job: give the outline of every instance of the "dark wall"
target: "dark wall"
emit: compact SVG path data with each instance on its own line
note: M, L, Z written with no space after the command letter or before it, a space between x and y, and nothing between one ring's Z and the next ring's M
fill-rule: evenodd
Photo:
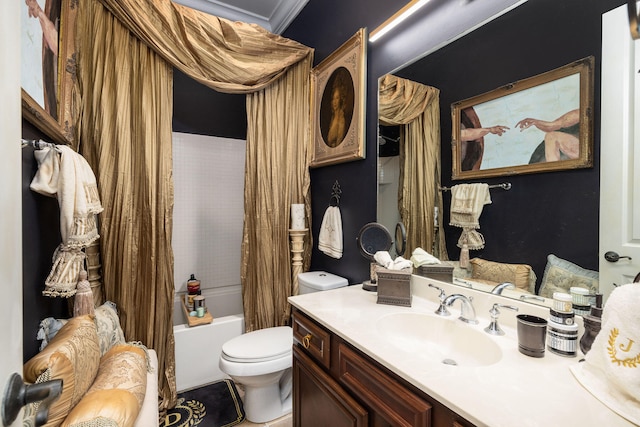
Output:
M40 321L46 317L69 318L69 313L67 300L62 298L51 298L43 296L44 284L52 265L52 256L56 248L61 242L60 230L59 209L57 199L44 196L30 190L29 186L37 170L37 164L31 147L24 147L22 151L22 203L23 287L23 357L25 362L35 355L39 348L39 342L36 338ZM22 131L24 139L41 139L48 140L46 136L36 129L28 122L23 120Z
M365 224L376 221L377 185L377 125L369 117L372 109L377 109L377 76L367 75L366 159L311 169L312 231L314 242L311 264L311 270L323 270L345 277L351 283L359 283L369 278L369 261L361 255L356 243L356 238L359 231ZM296 40L315 49L314 65L318 64L363 27L372 31L407 3L403 0L348 1L336 0L310 0L297 18L283 34L285 37ZM339 259L332 258L317 250L317 241L324 213L329 205L334 181L339 181L342 192L340 202L343 232L343 256ZM368 44L368 67L371 63L372 45Z

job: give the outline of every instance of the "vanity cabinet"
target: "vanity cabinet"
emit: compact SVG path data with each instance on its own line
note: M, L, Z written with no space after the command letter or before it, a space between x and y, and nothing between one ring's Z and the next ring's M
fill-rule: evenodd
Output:
M381 365L298 310L293 310L292 324L295 341L293 351L293 427L324 426L373 426L378 427L397 426L472 427L471 423Z

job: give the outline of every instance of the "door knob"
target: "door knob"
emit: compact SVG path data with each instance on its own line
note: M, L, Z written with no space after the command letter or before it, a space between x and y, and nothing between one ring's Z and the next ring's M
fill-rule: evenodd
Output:
M621 256L617 253L613 251L609 251L604 254L604 258L609 262L616 262L621 259L625 259L625 258L630 260L633 259L629 256Z
M48 414L51 404L61 395L62 391L63 381L60 379L29 385L25 384L19 374L13 373L7 384L2 402L2 422L4 426L10 425L16 418L22 407L29 403L42 401L38 408L35 419L35 426L41 426L47 422Z

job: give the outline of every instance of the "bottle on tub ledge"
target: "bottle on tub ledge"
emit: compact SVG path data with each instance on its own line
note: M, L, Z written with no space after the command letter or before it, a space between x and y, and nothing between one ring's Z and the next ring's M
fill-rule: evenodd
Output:
M188 311L190 312L195 310L194 299L197 296L201 294L200 281L196 279L194 274L191 274L190 278L187 282L187 291L186 299L185 303Z

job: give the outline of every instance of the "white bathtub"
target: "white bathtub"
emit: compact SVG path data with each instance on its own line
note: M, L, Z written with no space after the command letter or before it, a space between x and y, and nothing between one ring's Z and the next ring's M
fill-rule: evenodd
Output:
M241 298L238 288L234 290L218 291L213 290L202 292L206 297L206 303L215 320L210 324L190 327L186 324L181 305L181 299L184 295L176 295L174 302L174 327L176 370L176 384L178 392L198 387L222 379L229 377L217 368L222 346L225 342L244 333L244 318L242 314L229 314L229 310L242 311Z

